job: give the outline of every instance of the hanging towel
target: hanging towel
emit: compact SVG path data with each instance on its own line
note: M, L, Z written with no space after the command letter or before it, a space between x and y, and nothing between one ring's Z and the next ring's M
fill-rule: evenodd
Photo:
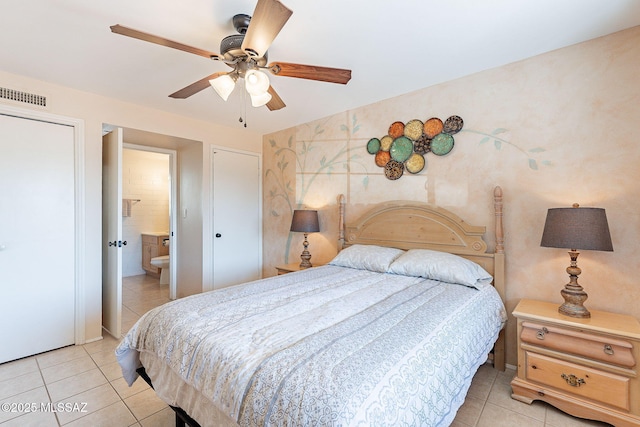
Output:
M133 199L123 199L122 202L122 216L125 217L130 217L131 215L131 211Z

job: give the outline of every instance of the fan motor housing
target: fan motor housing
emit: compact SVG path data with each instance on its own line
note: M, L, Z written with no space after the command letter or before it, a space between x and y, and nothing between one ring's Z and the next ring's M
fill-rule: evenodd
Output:
M238 58L245 58L249 56L242 49L242 45L244 38L244 34L236 34L234 35L230 35L221 40L220 47L220 51L225 60L232 61ZM267 54L266 51L262 58L253 58L259 67L267 64Z
M243 56L245 55L244 51L241 48L244 38L244 34L236 34L225 37L220 44L220 50L225 59L232 60L236 57Z

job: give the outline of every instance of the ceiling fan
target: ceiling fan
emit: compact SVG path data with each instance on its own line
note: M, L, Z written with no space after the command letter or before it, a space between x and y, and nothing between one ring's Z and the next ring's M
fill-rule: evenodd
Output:
M239 34L227 36L221 41L220 54L193 47L161 37L119 25L110 26L111 32L168 47L223 62L233 69L229 72L216 72L177 91L169 96L173 98L185 99L211 86L226 102L238 79L244 79L246 89L251 96L253 107L265 105L271 111L283 108L285 104L270 84L268 77L262 70L267 70L276 76L292 77L334 83L347 84L351 77L351 70L281 62L274 62L267 64L267 49L284 26L293 12L277 0L258 0L252 17L244 14L238 14L233 17L233 25Z

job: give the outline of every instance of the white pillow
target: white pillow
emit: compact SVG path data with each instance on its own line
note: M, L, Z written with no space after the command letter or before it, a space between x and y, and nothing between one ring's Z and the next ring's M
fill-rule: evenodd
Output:
M479 265L471 261L456 255L444 252L422 249L411 249L394 261L389 268L389 272L402 275L422 277L449 283L455 283L478 288L479 289L490 284L492 276Z
M405 252L401 249L371 245L353 245L338 253L337 256L328 264L339 266L378 272L386 272L393 261Z

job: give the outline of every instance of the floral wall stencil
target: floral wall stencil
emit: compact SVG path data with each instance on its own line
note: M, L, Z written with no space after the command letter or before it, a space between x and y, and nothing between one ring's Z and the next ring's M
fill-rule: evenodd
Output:
M263 136L263 275L276 275L275 265L297 261L302 247L302 236L290 235L291 211L300 205L319 210L321 232L309 234L313 265L329 262L336 255L338 230L337 195L344 194L347 200L346 221L353 221L377 203L404 200L427 202L450 209L471 225L487 225L486 237L490 250L493 246L492 190L498 184L504 189L507 310L511 312L521 297L561 302L559 292L566 281L566 253L539 247L547 208L573 205L605 207L615 252L593 252L586 260L590 279L583 284L589 293L590 309L627 313L640 319L640 286L636 284L637 244L640 239L640 200L637 184L640 180L640 151L637 144L640 139L640 107L640 82L637 71L640 58L640 26L617 33L350 110ZM464 126L455 136L455 146L445 157L427 153L425 166L420 173L403 173L400 183L388 179L366 147L373 136L383 139L395 118L402 118L406 127L417 112L424 112L423 122L430 117L445 119L455 114L464 119ZM507 325L507 362L516 365L516 325ZM618 295L635 295L630 299Z
M344 174L348 172L350 165L360 163L361 154L350 152L349 147L352 137L358 130L357 116L353 115L348 124L342 124L338 127L342 137L338 142L333 140L329 143L323 138L328 124L323 122L317 123L304 129L306 134L303 139L294 141L293 135L287 135L283 144L273 137L268 140L270 155L275 163L271 167L265 168L265 202L270 206L269 217L283 217L284 221L283 226L289 226L294 209L302 209L310 206L316 208L314 200L309 198L309 194L315 191L322 191L323 183L323 178L339 173ZM288 229L282 263L295 262L290 256L292 240L296 236L292 233L288 233ZM368 177L364 177L361 184L366 188L368 181ZM295 134L302 136L302 130ZM282 226L279 231L285 231Z

